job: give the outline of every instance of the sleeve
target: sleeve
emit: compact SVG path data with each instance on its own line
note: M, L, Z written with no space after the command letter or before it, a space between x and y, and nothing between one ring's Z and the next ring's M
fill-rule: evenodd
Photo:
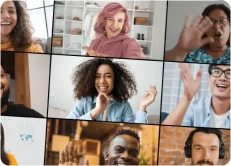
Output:
M192 103L191 103L187 110L181 125L184 126L194 126L193 121L193 107Z
M9 165L18 165L18 164L14 156L10 154L7 154L7 156L9 160Z
M33 52L40 53L44 53L44 51L43 51L41 46L38 44L37 44L33 47L35 47L33 51Z
M84 103L83 99L81 99L77 101L75 105L70 111L69 115L65 118L70 119L77 119L88 120L92 120L92 118L90 114L90 111L86 113L85 114L86 110L84 110Z
M138 110L136 112L136 117L134 120L134 115L131 107L129 103L128 102L125 108L125 114L123 122L127 122L138 123L148 123L147 116L147 112L145 112Z
M124 58L132 58L143 59L144 57L144 55L141 48L137 42L133 39L134 40L131 40L128 42L127 49L125 53Z

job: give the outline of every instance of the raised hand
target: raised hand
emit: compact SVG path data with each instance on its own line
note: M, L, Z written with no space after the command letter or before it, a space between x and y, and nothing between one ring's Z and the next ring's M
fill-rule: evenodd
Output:
M184 85L184 97L188 100L192 100L192 99L199 89L200 85L200 81L202 73L202 70L200 70L198 71L195 79L193 77L191 73L190 67L189 64L185 63L179 63L179 66L178 64L180 71L180 77Z
M100 53L92 49L89 49L91 48L87 46L83 46L83 47L86 51L89 56L99 56L108 57L111 55Z
M67 165L78 165L77 154L77 149L76 145L74 148L71 141L69 144L70 145L65 145L64 150L60 150L59 160L59 164L60 166ZM86 160L85 158L82 163L79 164L81 165L89 165L87 158Z
M97 95L96 103L96 107L91 111L91 115L92 119L96 119L103 111L105 111L106 108L108 103L113 100L112 98L104 93L99 93L98 97Z
M150 105L152 103L153 103L157 94L156 86L150 86L150 90L146 91L145 95L143 96L142 97L140 100L139 104L138 109L142 111L146 111L146 107Z
M181 33L176 47L181 50L187 52L197 49L208 43L213 42L214 42L214 39L211 37L206 37L202 38L202 37L213 25L212 21L206 16L204 18L202 15L198 15L192 24L190 26L190 17L187 15L186 14L184 25L184 27Z

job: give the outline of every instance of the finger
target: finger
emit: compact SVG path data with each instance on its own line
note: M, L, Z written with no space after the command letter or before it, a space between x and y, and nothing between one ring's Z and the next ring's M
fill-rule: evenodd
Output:
M69 150L69 162L73 162L73 150L74 148L71 141L69 144L68 150L69 148L68 152Z
M65 159L65 163L67 163L69 161L68 156L68 145L65 145L65 153L64 151Z
M209 30L213 25L213 24L210 19L209 19L206 15L198 26L198 28L203 34Z
M90 165L89 164L89 163L88 159L84 159L83 165L86 166Z
M88 52L89 50L90 52L90 47L86 46L81 47Z
M150 88L156 90L156 85L152 86L151 84L150 87Z
M197 15L192 25L192 27L197 27L201 21L202 21L203 17L202 15Z
M184 24L184 28L189 28L190 26L190 16L187 14L185 17Z
M78 165L77 152L77 147L75 145L73 152L73 163L76 165Z
M196 80L200 80L202 75L202 70L201 69L197 72L196 79Z
M59 155L60 153L59 159L59 163L63 165L64 165L65 161L65 160L64 156L65 158L64 151L62 150L60 150Z

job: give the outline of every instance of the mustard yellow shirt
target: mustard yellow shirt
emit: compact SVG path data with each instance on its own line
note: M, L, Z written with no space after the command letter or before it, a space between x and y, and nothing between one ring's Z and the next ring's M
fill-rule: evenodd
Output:
M32 45L24 50L24 52L30 52L43 53L43 51L40 45L39 44L35 44L33 45ZM1 45L1 51L15 51L13 47L10 42L2 44Z
M18 164L15 158L12 154L7 153L7 155L6 153L8 160L9 158L9 165L18 165Z

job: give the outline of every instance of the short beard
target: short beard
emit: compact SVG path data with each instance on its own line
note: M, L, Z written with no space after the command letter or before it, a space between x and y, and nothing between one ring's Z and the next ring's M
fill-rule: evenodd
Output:
M1 99L1 108L7 104L9 99L10 91L10 89L8 88L4 91L3 92Z

